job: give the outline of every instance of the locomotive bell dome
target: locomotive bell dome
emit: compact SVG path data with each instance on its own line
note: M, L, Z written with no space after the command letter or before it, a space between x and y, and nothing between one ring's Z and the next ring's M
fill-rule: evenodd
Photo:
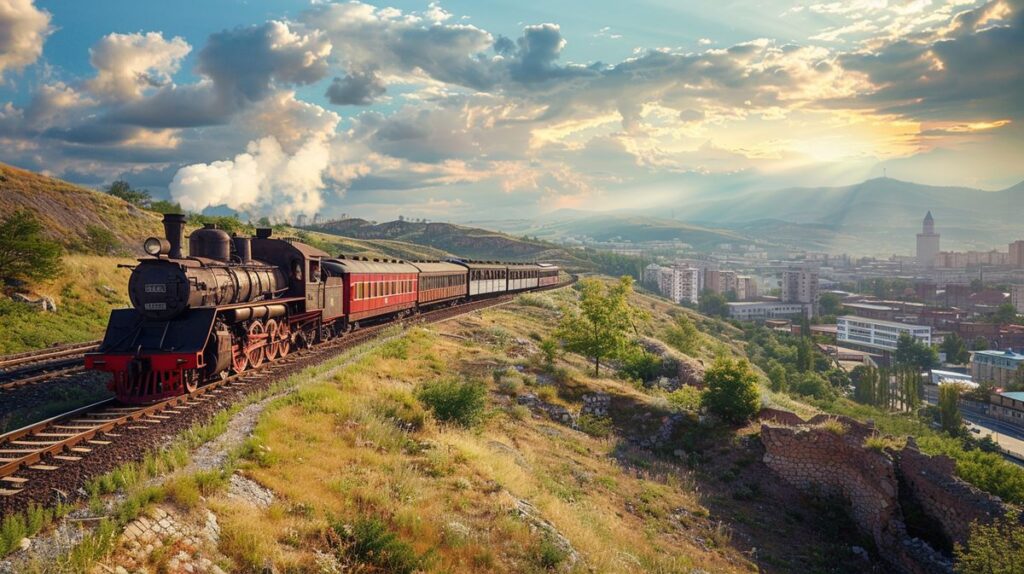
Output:
M189 237L189 256L194 257L201 257L226 262L230 260L230 248L231 240L227 232L216 228L214 224L206 224L203 228L192 232Z

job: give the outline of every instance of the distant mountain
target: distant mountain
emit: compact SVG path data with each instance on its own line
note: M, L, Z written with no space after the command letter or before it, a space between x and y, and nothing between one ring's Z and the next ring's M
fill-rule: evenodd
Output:
M539 221L533 226L523 230L522 234L544 238L560 238L585 236L598 241L612 241L624 239L634 242L665 241L679 240L699 248L709 248L721 243L728 243L740 241L750 241L749 237L735 231L716 229L669 219L639 215L601 214L589 214L570 219Z
M877 178L854 185L841 187L789 188L771 191L751 191L731 196L727 199L709 199L687 207L687 219L746 231L744 224L765 219L777 220L792 223L824 226L836 233L856 235L866 242L907 241L906 237L892 237L892 231L906 235L919 229L925 212L931 210L936 220L937 231L944 236L944 247L956 246L979 247L997 245L1024 235L1019 216L1024 198L1024 182L1001 191L990 192L972 188L928 186L889 178Z

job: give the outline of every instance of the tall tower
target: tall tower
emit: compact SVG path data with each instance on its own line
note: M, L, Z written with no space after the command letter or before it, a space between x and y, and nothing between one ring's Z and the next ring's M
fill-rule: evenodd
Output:
M917 234L917 251L916 255L918 263L927 268L934 268L940 248L940 235L934 232L934 220L930 211L928 211L923 221L923 226L922 233Z

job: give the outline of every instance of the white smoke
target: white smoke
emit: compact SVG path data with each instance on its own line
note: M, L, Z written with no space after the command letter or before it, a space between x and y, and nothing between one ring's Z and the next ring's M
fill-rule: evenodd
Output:
M291 219L300 214L311 216L320 210L323 204L323 174L330 162L330 140L326 137L314 137L305 142L290 156L274 136L268 136L249 143L245 152L236 156L233 160L217 161L207 164L194 164L179 169L169 186L171 197L187 210L200 211L207 207L222 205L258 216L267 216L274 220Z

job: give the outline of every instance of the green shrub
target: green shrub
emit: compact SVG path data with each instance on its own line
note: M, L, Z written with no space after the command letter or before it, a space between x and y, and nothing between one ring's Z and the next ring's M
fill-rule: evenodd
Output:
M447 379L428 383L423 386L417 394L420 401L430 408L437 420L456 424L466 427L474 426L482 419L486 404L486 386L478 382L472 381L462 381L451 379Z
M653 380L661 372L662 364L661 358L638 347L634 347L623 353L622 362L619 372L624 378L631 380L638 380L642 382Z
M820 428L838 436L844 436L849 430L848 426L837 418L830 418L820 423L819 428Z
M375 409L382 418L392 421L405 430L415 431L421 429L426 421L426 413L422 405L409 393L405 391L391 391L384 394L381 401L375 405Z
M588 414L584 414L577 418L577 428L581 431L589 435L601 438L605 438L611 434L613 429L613 424L610 417L601 417Z
M550 570L555 570L565 561L568 556L566 550L547 536L543 536L538 546L536 559L538 563L542 568Z
M92 252L99 255L112 255L119 251L120 245L117 236L111 231L104 227L96 225L88 225L86 228L86 247Z
M955 549L956 571L962 574L1021 574L1024 570L1024 531L1019 522L1019 511L1011 510L1006 516L988 525L972 522L967 548L957 544Z
M527 293L517 297L516 302L521 305L526 306L531 306L554 311L557 310L557 305L549 298L545 296L537 294Z
M678 410L689 411L697 411L701 405L702 393L698 388L689 385L685 385L667 395L668 403Z
M702 404L725 421L736 424L744 423L756 414L761 404L757 384L757 377L751 369L749 363L744 360L735 361L721 356L705 373L705 382L707 389L702 398Z
M422 568L425 560L415 552L411 545L401 540L382 520L375 518L360 518L352 525L337 523L332 526L334 530L347 544L346 553L359 562L379 567L385 571L400 574L410 574Z

